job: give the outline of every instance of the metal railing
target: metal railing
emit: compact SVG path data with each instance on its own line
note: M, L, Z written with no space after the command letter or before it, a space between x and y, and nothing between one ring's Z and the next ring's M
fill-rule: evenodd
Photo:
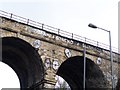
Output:
M10 19L15 20L19 22L27 24L41 29L48 31L52 33L54 33L58 35L59 35L72 39L84 42L88 44L92 44L91 45L99 47L105 49L109 50L109 45L107 45L97 41L89 39L85 37L80 36L66 31L62 30L58 28L53 27L45 24L34 21L20 16L12 14L13 13L10 13L0 10L0 16L5 17ZM112 47L112 51L118 53L118 48L114 47Z

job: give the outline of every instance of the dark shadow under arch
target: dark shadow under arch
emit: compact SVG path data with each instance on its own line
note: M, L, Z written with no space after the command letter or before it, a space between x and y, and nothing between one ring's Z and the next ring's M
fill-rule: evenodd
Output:
M7 64L15 71L19 78L20 82L21 90L28 88L40 88L43 86L41 85L36 85L39 84L44 77L44 70L42 61L38 53L30 44L23 40L18 38L12 37L5 37L3 38L2 39L2 62L6 63Z
M120 90L120 78L118 78L117 87L116 85L116 90Z
M69 58L65 61L62 63L57 72L57 76L58 75L65 79L65 82L66 80L69 85L70 85L71 89L79 90L83 89L83 69L84 57L82 56L76 56ZM86 75L86 87L87 89L92 88L105 88L107 83L107 82L102 72L99 67L100 66L98 66L91 60L87 58L86 59L86 72L87 70Z

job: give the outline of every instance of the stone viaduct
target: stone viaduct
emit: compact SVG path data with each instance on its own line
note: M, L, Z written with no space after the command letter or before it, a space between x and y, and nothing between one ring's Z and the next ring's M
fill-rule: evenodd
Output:
M71 89L75 88L79 90L83 88L84 60L84 55L86 58L86 79L85 77L86 88L111 88L112 83L111 80L111 64L110 57L109 46L105 47L106 45L100 43L96 41L95 41L85 38L79 36L59 29L37 22L12 14L2 11L1 10L0 17L0 35L2 43L2 57L2 62L6 63L7 64L14 69L14 70L18 76L20 81L20 85L22 89L27 88L33 88L36 90L35 88L54 88L56 84L58 79L56 79L57 75L61 77L67 82ZM112 54L113 58L113 63L114 83L115 87L117 86L118 78L118 73L120 61L119 60L119 54L113 50Z

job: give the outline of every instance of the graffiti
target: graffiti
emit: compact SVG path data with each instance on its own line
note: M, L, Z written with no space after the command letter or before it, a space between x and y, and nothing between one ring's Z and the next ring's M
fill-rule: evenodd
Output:
M55 59L52 64L52 68L55 70L57 70L59 67L59 63L57 59Z
M65 51L64 52L67 58L71 57L72 55L69 49L65 49Z
M33 42L33 46L37 49L39 48L41 43L40 44L40 40L36 40Z
M51 67L51 63L50 58L46 58L44 63L45 67L46 70L50 68Z
M96 61L96 62L99 66L102 62L102 60L99 56Z
M59 64L58 59L54 59L52 62L50 59L51 58L46 58L44 63L46 71L48 68L49 70L49 68L54 70L57 71L60 65Z

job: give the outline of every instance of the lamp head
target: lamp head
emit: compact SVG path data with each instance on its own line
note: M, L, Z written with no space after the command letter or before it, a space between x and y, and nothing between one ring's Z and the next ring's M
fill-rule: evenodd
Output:
M92 28L98 28L98 27L90 23L88 26Z

